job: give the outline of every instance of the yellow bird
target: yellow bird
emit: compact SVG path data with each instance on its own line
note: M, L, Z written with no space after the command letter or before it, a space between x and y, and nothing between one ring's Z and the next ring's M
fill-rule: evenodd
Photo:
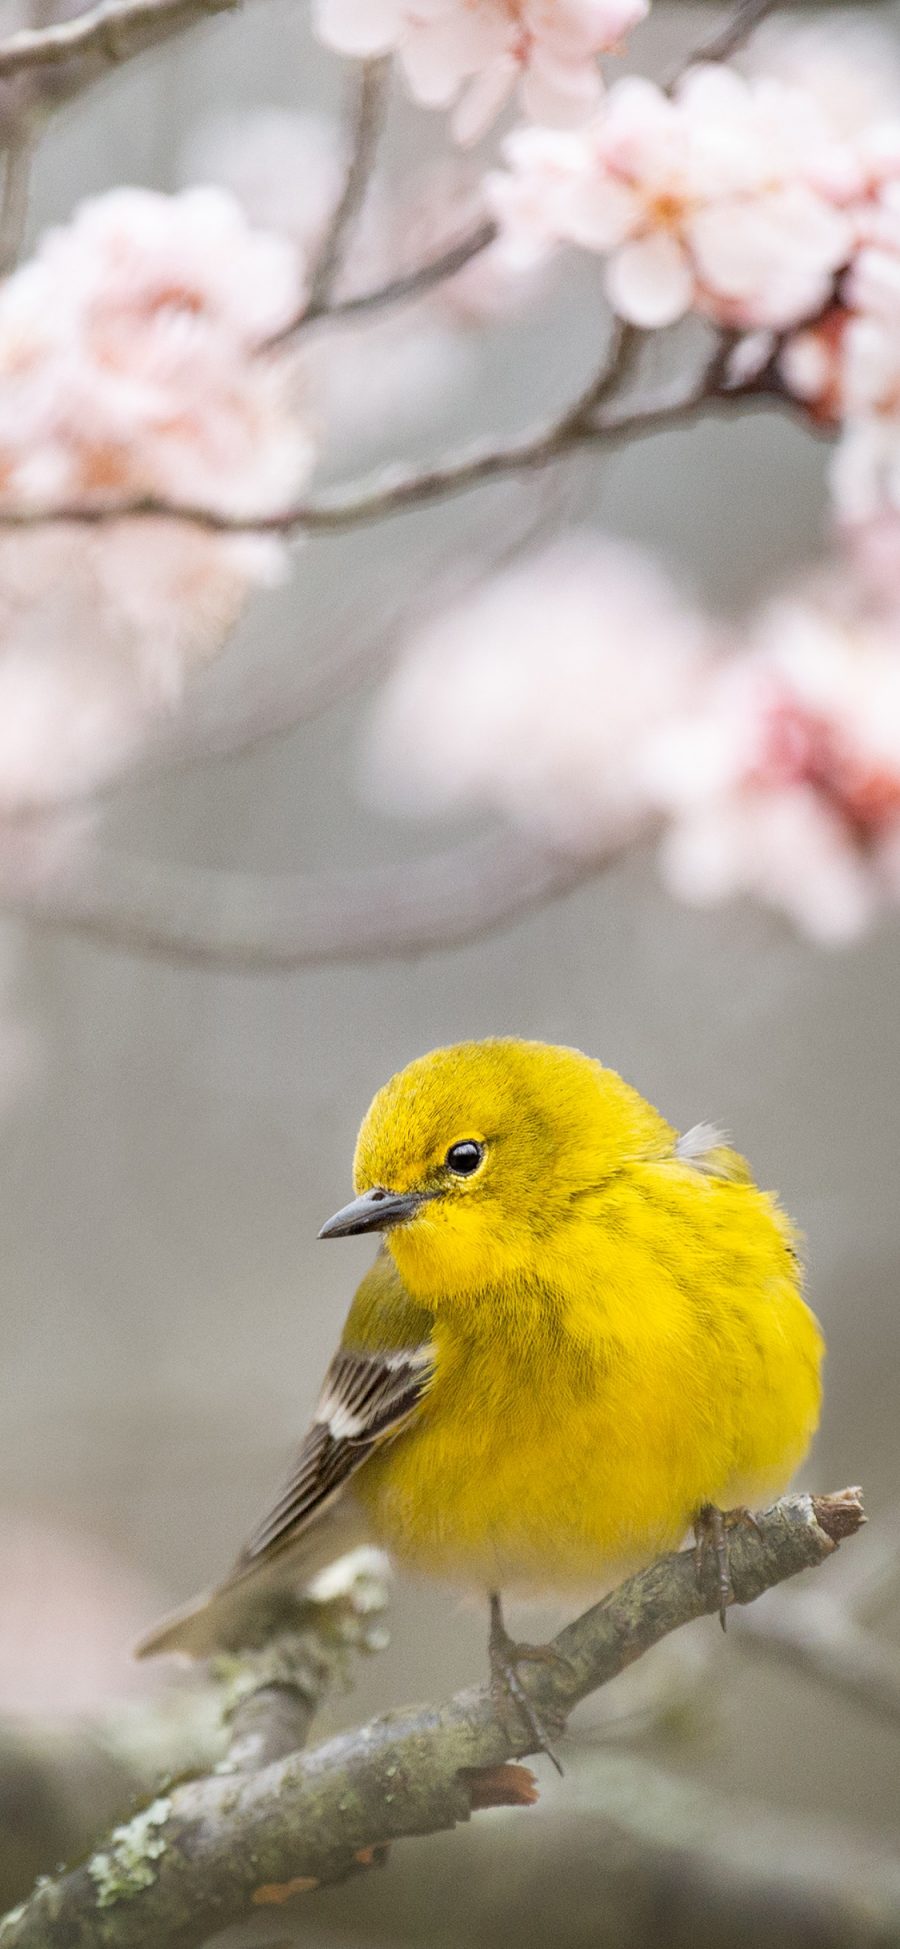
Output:
M823 1341L804 1299L796 1235L785 1215L715 1128L702 1124L682 1135L613 1071L574 1049L500 1038L436 1050L412 1063L379 1091L361 1126L354 1163L355 1198L322 1228L323 1239L379 1231L386 1242L357 1292L311 1424L283 1493L221 1588L157 1630L139 1650L185 1649L198 1655L239 1642L252 1586L307 1578L351 1539L374 1538L402 1563L490 1596L492 1667L538 1734L516 1674L517 1659L535 1649L515 1646L504 1630L499 1593L604 1585L680 1543L690 1527L717 1547L723 1610L729 1594L724 1513L780 1492L805 1454L819 1417Z

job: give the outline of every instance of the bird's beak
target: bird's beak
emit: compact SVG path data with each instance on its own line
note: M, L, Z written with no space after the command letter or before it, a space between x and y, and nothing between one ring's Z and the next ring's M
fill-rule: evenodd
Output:
M377 1231L386 1231L411 1219L426 1200L427 1194L415 1191L399 1193L376 1186L355 1199L332 1216L321 1229L318 1236L322 1240Z

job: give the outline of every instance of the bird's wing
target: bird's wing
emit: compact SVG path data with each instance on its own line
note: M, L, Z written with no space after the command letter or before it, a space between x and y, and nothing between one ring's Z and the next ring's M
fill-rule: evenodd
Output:
M359 1516L340 1496L345 1485L376 1447L393 1438L405 1427L434 1376L434 1349L425 1341L405 1348L374 1351L342 1347L329 1367L315 1414L280 1497L250 1538L226 1582L161 1622L135 1649L139 1657L173 1650L204 1658L220 1650L238 1650L267 1641L281 1615L281 1593L299 1578L306 1582L327 1562L362 1538Z
M344 1486L376 1446L393 1438L406 1425L434 1376L434 1353L429 1343L414 1347L374 1352L342 1347L329 1366L314 1416L280 1496L249 1538L235 1568L237 1575L294 1540L337 1498Z

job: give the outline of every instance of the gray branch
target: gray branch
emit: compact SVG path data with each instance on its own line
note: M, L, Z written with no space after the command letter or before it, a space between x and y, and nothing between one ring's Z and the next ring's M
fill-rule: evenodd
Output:
M294 1754L249 1775L214 1776L177 1786L120 1828L81 1868L41 1884L29 1901L0 1927L1 1949L145 1949L150 1941L174 1949L195 1949L207 1937L270 1903L280 1904L377 1862L389 1841L453 1828L478 1808L504 1798L520 1805L530 1797L512 1760L532 1750L530 1738L513 1720L499 1716L488 1687L458 1694L442 1706L405 1709L331 1740L308 1754ZM692 1551L665 1556L580 1617L553 1641L561 1662L528 1669L524 1682L544 1722L561 1728L576 1705L675 1629L718 1608L714 1565L699 1586ZM749 1605L767 1588L824 1561L864 1520L858 1490L830 1497L788 1496L760 1517L758 1532L736 1531L730 1552L734 1602Z
M723 63L741 51L758 27L780 5L780 0L742 0L720 30L698 44L691 52L681 71L695 64L710 62Z
M373 314L421 297L450 279L497 240L498 226L491 220L481 219L467 234L409 271L399 273L381 285L330 303L324 316L329 325ZM271 343L277 344L284 338L293 336L317 318L307 310L299 320Z
M386 57L364 62L360 70L355 103L349 130L348 159L343 187L325 234L312 274L307 302L299 318L269 343L275 345L290 337L302 326L329 313L334 289L340 277L365 200L375 164L378 145L386 110L391 66L390 59Z
M0 908L35 922L63 928L114 947L184 962L267 973L345 959L405 958L475 939L596 875L609 855L554 855L515 833L503 833L449 851L355 874L259 876L162 864L114 854L86 839L58 876L0 882Z
M372 483L352 483L263 516L240 517L185 503L171 503L149 498L91 506L77 504L35 509L0 508L0 528L29 527L55 521L90 527L121 519L180 519L213 533L332 534L363 526L471 491L487 483L540 472L584 448L614 451L620 446L699 419L707 412L735 411L761 405L790 410L807 420L798 404L787 397L769 372L737 387L727 382L722 355L730 349L731 338L721 335L707 366L668 385L620 400L605 366L579 397L550 422L500 445L482 444L423 468L387 470Z
M94 63L101 68L118 65L158 45L216 13L238 10L243 0L102 0L73 19L42 28L22 29L0 42L0 79L62 66L76 59L91 63L91 72L86 78L93 79Z

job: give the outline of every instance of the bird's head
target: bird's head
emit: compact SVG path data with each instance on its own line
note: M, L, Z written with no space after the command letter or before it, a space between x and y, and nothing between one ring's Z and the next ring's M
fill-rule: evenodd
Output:
M355 1199L323 1227L322 1238L381 1230L408 1291L434 1302L515 1279L550 1264L559 1229L579 1218L586 1199L633 1159L663 1154L675 1135L661 1117L616 1074L576 1050L507 1038L434 1050L397 1074L376 1096L360 1129L354 1163Z

